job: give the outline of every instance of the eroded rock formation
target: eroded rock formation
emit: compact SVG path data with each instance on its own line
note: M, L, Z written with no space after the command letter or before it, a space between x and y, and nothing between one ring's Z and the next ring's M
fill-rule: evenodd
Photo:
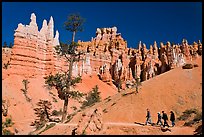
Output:
M35 76L36 75L40 75L44 76L57 71L63 71L63 65L65 70L65 63L62 59L58 58L55 52L54 46L58 45L59 43L59 33L57 30L54 38L54 22L52 17L51 16L48 25L46 20L43 21L43 23L42 28L38 32L38 27L36 21L36 17L34 13L32 13L31 16L31 21L28 25L24 25L20 23L15 31L14 36L14 45L12 48L10 65L12 70L10 73L13 74L23 75L27 77Z
M150 45L150 49L147 49L146 45L140 41L137 49L131 48L127 48L127 42L123 39L121 34L117 32L117 27L110 28L96 28L96 36L91 38L91 41L84 42L82 41L77 41L80 46L76 47L78 52L84 52L85 54L81 56L81 61L74 63L73 68L73 76L93 75L97 74L101 80L111 85L115 85L118 87L125 89L128 83L134 83L136 78L142 81L144 81L171 69L177 67L184 65L187 60L191 60L202 54L202 44L199 40L198 43L194 42L192 46L188 44L187 40L183 40L181 45L177 44L177 45L168 42L164 45L161 41L159 48L156 43L158 42L154 41L153 45ZM36 17L33 12L31 15L31 22L27 25L19 24L14 34L14 45L11 50L11 57L9 60L9 74L14 74L23 75L26 77L32 77L38 75L45 76L51 73L55 73L67 70L68 66L66 59L58 55L55 50L55 46L60 44L59 41L59 33L57 30L54 37L54 21L51 16L49 22L43 20L42 28L38 32L38 26L36 22Z
M79 46L77 50L79 51L88 52L90 56L90 64L92 69L92 73L96 73L98 74L100 79L105 82L105 80L108 84L117 83L121 80L123 84L122 87L126 88L124 82L125 84L126 79L130 79L130 72L131 74L129 67L129 59L127 54L128 52L127 43L122 37L120 33L117 33L117 27L114 27L110 28L97 28L96 33L96 37L91 39L91 41L86 42L78 41L78 43L82 46Z

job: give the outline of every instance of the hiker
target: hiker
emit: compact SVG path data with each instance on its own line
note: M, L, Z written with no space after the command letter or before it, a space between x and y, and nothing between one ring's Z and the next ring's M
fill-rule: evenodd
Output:
M168 122L167 124L168 117L166 113L165 114L163 110L162 113L162 115L163 113L162 118L164 121L163 127L165 127L167 125L169 128Z
M160 112L156 113L158 114L157 126L160 122L160 125L163 125L161 119L162 118Z
M170 111L170 120L172 123L172 127L176 126L175 125L175 116L173 112L174 111Z
M146 119L147 117L145 124L146 126L148 122L149 123L152 124L150 112L148 108L147 107L147 112Z

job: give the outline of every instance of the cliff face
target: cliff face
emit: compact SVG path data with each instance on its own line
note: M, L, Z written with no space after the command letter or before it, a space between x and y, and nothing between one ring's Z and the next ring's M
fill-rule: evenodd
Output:
M197 45L195 41L192 46L188 44L187 40L183 40L181 45L177 45L167 42L166 44L160 43L159 49L155 40L154 45L150 45L150 49L147 49L145 44L140 41L137 49L127 48L127 43L122 37L120 33L117 33L117 27L112 28L97 28L96 33L96 37L91 39L91 41L84 42L78 41L81 46L76 49L79 51L88 52L90 59L90 65L92 69L91 73L96 72L101 80L109 84L114 83L116 86L124 89L128 84L132 85L135 83L135 79L139 79L139 81L144 81L169 70L183 65L190 60L191 62L193 58L197 58L200 55L202 55L202 44L199 40Z
M9 64L10 63L11 53L11 48L2 48L2 67L4 68L7 63Z
M123 84L127 79L133 80L132 79L131 72L128 63L129 63L128 54L127 42L123 39L120 33L117 33L117 27L114 27L110 28L97 28L96 33L96 37L91 39L91 41L86 42L78 41L78 43L82 46L79 46L77 50L79 51L88 52L88 53L90 57L90 64L92 69L92 73L97 73L102 81L106 82L111 85L111 84L115 83L116 84L116 86L120 79Z
M36 23L36 18L35 13L31 14L31 20L30 24L25 26L20 23L15 31L14 36L14 45L12 48L11 55L10 68L13 70L9 72L11 73L9 74L14 74L23 75L27 77L35 76L36 75L40 75L44 76L46 75L62 69L65 63L62 60L59 64L60 61L55 53L54 48L57 45L59 45L59 34L57 30L55 38L53 33L54 27L54 22L52 16L49 21L48 25L46 20L43 21L43 25L40 31L38 31L38 27Z

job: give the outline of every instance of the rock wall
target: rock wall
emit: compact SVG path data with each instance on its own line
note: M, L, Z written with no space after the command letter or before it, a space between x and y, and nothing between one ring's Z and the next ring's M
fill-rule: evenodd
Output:
M111 85L111 84L116 83L119 81L120 77L129 78L128 74L130 73L127 59L128 61L127 51L128 53L127 43L122 37L120 33L117 33L117 27L113 27L111 28L97 28L95 38L92 38L91 41L86 42L78 41L79 45L80 45L77 50L80 51L87 52L90 56L90 65L92 69L91 72L93 73L97 73L102 81L106 82Z
M144 81L149 79L155 76L170 70L171 69L184 65L187 61L197 57L202 54L202 44L199 40L197 45L195 41L192 46L188 44L187 40L183 40L181 45L177 44L178 45L172 44L168 41L165 45L161 42L158 48L156 40L153 45L154 46L150 45L150 49L147 49L145 44L140 41L137 49L127 48L127 43L121 36L121 34L117 33L117 27L111 28L97 28L96 33L96 37L91 39L92 40L87 42L77 41L81 46L76 50L86 52L90 53L90 62L92 69L92 73L98 73L99 78L103 81L109 84L114 84L118 87L123 89L129 84L135 82L135 79L139 79L140 81Z
M10 63L11 53L11 48L2 48L2 67L4 68L7 63Z
M51 16L48 25L46 20L43 21L43 23L42 28L38 32L38 27L36 21L36 17L34 13L32 13L31 16L31 21L28 25L24 25L20 23L15 31L14 36L14 46L12 47L11 56L11 60L10 65L11 69L10 74L14 74L23 75L26 77L30 77L34 76L39 75L45 76L51 73L53 73L57 71L61 71L66 68L66 64L62 58L57 57L54 47L59 44L59 34L57 30L54 38L54 22L52 17Z

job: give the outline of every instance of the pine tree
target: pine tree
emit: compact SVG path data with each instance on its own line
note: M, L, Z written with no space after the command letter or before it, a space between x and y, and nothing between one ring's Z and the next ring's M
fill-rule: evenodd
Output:
M12 48L13 44L11 42L9 45L9 48Z
M83 26L84 20L79 14L70 14L68 17L67 21L65 23L65 27L68 31L72 32L72 41L70 44L66 44L60 43L60 45L56 46L56 52L60 55L65 56L67 60L69 63L69 67L68 71L63 74L56 74L55 76L51 75L47 77L46 78L46 83L51 86L54 86L58 91L58 95L60 99L64 100L64 104L63 109L62 118L61 122L64 122L65 119L67 114L68 100L70 98L78 99L79 98L83 96L83 94L77 91L72 91L71 92L70 87L75 85L76 83L80 82L81 78L81 77L74 78L72 77L72 73L73 63L78 61L80 60L80 56L84 53L78 53L76 50L78 43L74 42L75 37L76 33L83 30Z
M50 109L51 111L52 106L51 102L47 100L41 100L40 98L40 100L37 104L38 107L34 109L36 116L37 114L38 119L35 120L34 125L35 125L37 129L41 126L44 126L45 123L49 121L52 121L51 117L50 119L51 114Z
M87 106L92 106L94 103L99 102L101 101L100 92L98 90L98 85L97 85L92 89L93 90L89 92L87 96L85 101L83 103L81 108L83 109L84 108Z
M7 42L4 42L3 47L4 48L8 47Z
M140 78L136 78L136 83L135 81L136 89L136 93L138 93L138 87L141 86Z

